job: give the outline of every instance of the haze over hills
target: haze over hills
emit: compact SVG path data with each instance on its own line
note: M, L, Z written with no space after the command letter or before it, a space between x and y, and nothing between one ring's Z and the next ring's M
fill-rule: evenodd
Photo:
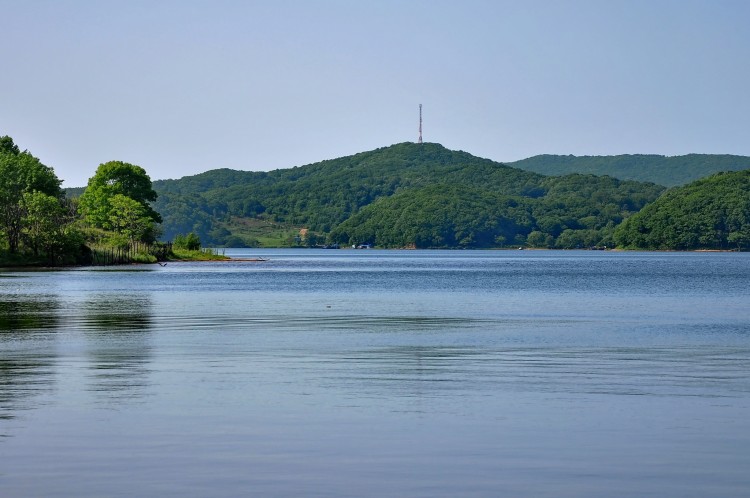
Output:
M670 187L686 184L695 180L723 171L735 171L750 169L750 157L733 155L705 154L693 154L674 156L627 154L628 155L599 156L539 155L506 164L510 166L546 175L557 176L575 173L611 176L623 180L650 182Z

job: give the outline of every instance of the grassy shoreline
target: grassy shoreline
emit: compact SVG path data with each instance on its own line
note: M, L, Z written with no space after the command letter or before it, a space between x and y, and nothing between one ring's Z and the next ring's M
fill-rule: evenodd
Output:
M171 252L167 257L167 261L227 261L232 259L224 255L223 250L220 254L218 249L203 249L195 250L179 249L173 248Z
M174 249L163 257L158 258L153 254L145 252L135 252L117 256L117 260L103 263L98 261L106 261L103 255L114 250L113 248L100 246L91 248L91 263L80 263L56 264L42 257L25 254L12 254L5 252L0 252L0 268L57 268L103 266L120 266L136 264L154 264L166 261L170 262L189 261L228 261L232 259L215 249L202 249L196 250Z

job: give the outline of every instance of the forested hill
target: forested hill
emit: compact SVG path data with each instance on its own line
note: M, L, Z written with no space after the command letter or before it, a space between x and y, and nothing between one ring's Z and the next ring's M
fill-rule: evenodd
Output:
M747 250L750 246L750 169L745 171L720 173L696 181L684 186L671 189L636 215L632 216L618 227L615 238L620 246L641 249L695 250L700 249L728 249Z
M576 173L612 176L619 179L650 182L669 187L682 185L718 172L750 169L750 157L733 155L693 154L678 156L646 155L631 155L597 156L547 155L539 155L507 164L513 167L546 175L556 176Z
M664 188L655 184L621 181L613 178L576 175L553 178L511 167L460 151L453 151L436 144L403 143L353 155L303 166L266 172L245 172L222 169L176 180L155 181L154 188L160 195L153 207L163 216L164 239L170 239L177 233L196 232L206 243L230 245L265 245L246 229L261 222L303 229L297 243L312 245L323 241L343 243L368 243L386 247L501 247L511 245L530 245L546 247L573 247L611 243L614 226L658 197ZM405 226L398 235L393 229L381 230L380 224L395 223L397 216Z

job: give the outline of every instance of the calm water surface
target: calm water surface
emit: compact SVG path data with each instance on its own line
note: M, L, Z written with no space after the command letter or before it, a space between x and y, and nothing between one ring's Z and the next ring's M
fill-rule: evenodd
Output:
M231 256L268 256L268 262L171 263L167 266L0 272L0 496L750 496L750 254L505 251L481 252L235 250Z

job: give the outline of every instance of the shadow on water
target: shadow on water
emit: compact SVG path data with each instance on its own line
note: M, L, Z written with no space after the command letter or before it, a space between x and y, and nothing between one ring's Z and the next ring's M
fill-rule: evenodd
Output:
M108 295L86 302L81 310L82 324L87 344L87 354L89 362L89 385L88 390L94 393L100 401L109 404L128 402L144 397L149 383L149 364L151 360L150 332L152 328L151 301L147 296L112 296Z

